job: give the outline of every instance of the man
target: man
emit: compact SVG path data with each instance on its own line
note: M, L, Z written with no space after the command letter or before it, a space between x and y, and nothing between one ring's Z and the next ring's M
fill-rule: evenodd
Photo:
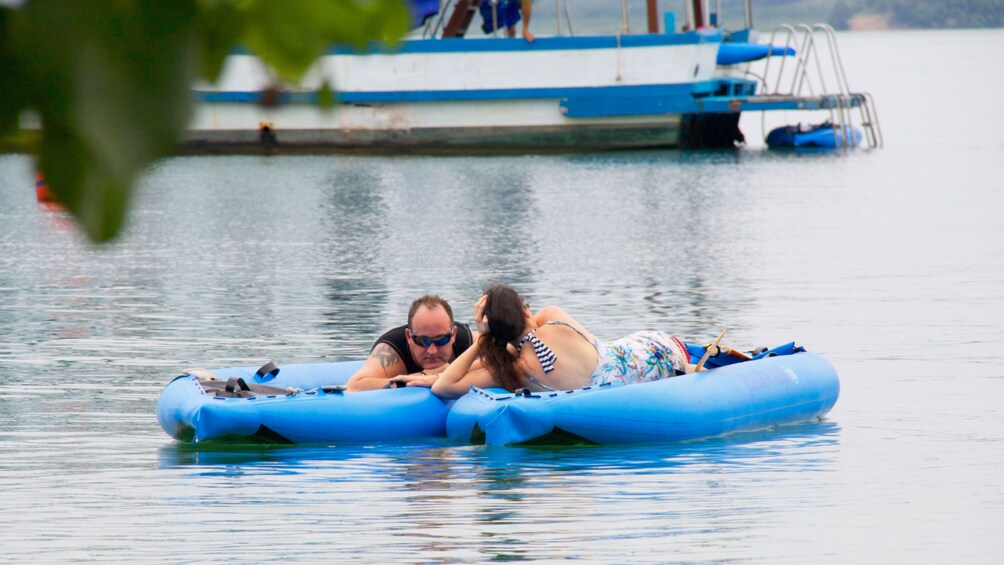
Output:
M486 34L492 33L500 27L505 27L507 37L514 38L516 34L515 27L521 18L520 12L522 12L522 34L527 42L533 42L535 38L529 29L532 6L532 0L481 0L480 10L483 20L482 28Z
M389 385L431 387L440 373L458 356L471 346L473 338L468 325L455 323L450 305L437 295L429 294L415 300L408 311L408 324L387 331L377 340L364 364L348 381L347 390L351 392L383 388Z

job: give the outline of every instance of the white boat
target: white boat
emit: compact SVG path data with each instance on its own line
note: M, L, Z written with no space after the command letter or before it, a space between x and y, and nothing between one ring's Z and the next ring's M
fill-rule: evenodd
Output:
M573 150L687 146L729 146L743 136L737 129L741 98L755 94L754 80L723 78L717 65L723 33L712 26L691 25L689 21L706 22L707 0L691 0L686 28L698 31L677 32L667 17L666 33L577 36L563 35L560 17L557 35L529 41L497 37L466 39L462 36L478 3L492 0L447 0L435 25L430 22L421 36L391 47L375 45L364 50L335 47L320 58L297 86L281 85L262 61L250 53L231 54L217 83L196 88L197 109L184 143L189 150L234 152L351 150L435 152L440 151ZM338 103L329 108L317 103L330 86ZM572 29L566 3L559 0L556 7ZM649 29L657 31L660 27L649 10ZM628 2L624 1L624 25L626 30Z

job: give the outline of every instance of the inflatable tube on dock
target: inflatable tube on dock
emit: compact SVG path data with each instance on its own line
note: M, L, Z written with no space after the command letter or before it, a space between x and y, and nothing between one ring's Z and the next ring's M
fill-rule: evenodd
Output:
M832 150L839 148L849 148L858 146L863 138L863 133L859 128L849 125L843 126L843 132L829 123L805 127L800 125L779 127L769 132L766 141L768 147L777 149L782 148Z
M670 442L711 437L739 431L750 431L823 417L833 406L839 395L839 382L835 370L825 359L812 353L796 352L729 364L706 371L652 382L628 385L605 385L571 391L515 394L496 389L474 389L455 403L447 416L447 435L453 440L492 445L568 443L589 443L608 444Z

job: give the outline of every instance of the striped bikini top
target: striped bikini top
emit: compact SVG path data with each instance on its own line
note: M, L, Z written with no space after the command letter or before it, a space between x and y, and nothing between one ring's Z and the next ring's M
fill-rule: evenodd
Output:
M518 356L524 344L529 341L532 346L537 357L543 369L544 373L548 373L554 370L554 364L558 359L552 350L535 336L535 332L539 329L539 327L530 331L521 339L516 348L516 355Z
M516 348L516 355L518 356L524 344L528 342L533 346L534 352L543 369L544 373L548 373L553 371L557 356L548 346L543 343L535 336L535 332L539 329L539 327L530 331L521 339ZM544 323L544 325L551 325L556 324L566 326L574 330L581 336L595 346L597 346L579 330L570 324L562 321L555 320Z

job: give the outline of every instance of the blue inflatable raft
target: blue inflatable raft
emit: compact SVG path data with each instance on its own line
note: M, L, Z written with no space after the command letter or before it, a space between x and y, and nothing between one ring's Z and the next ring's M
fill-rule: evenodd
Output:
M738 362L731 358L709 361L707 371L647 383L628 385L609 385L559 392L512 394L499 389L484 390L474 389L453 405L447 418L447 434L451 439L491 445L576 443L587 442L602 444L668 442L711 437L738 431L749 431L822 417L834 406L839 394L839 382L834 368L822 357L805 351L792 343L763 353L752 360ZM688 345L692 354L703 355L703 347Z
M310 443L375 442L444 436L448 405L425 388L399 388L345 394L342 386L361 365L362 361L289 365L280 368L270 364L256 370L253 366L208 370L192 370L170 382L163 391L157 403L157 416L162 429L178 440L196 443L210 439L235 443Z
M833 407L840 391L836 371L826 360L791 343L762 353L748 361L724 352L707 360L708 371L643 384L599 386L566 392L515 394L500 389L474 390L452 404L436 397L426 388L399 388L345 394L343 385L363 361L255 367L187 371L166 385L157 403L158 422L169 435L181 441L197 443L209 440L237 443L319 443L378 442L449 436L456 441L497 445L527 443L627 443L689 440L820 418ZM692 357L701 357L705 347L688 344Z

